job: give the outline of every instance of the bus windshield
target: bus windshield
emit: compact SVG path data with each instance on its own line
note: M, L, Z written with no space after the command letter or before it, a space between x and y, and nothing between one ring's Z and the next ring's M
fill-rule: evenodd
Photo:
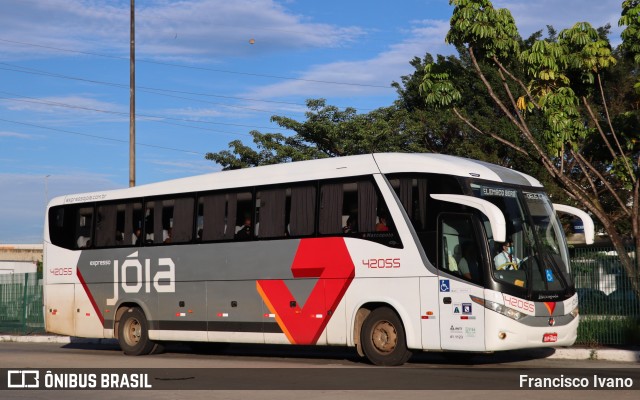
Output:
M492 275L495 281L502 284L517 286L527 290L529 295L541 299L551 299L559 297L560 293L572 286L569 271L568 255L562 229L548 197L544 192L520 189L489 184L470 183L473 195L488 201L497 206L505 216L507 233L505 242L495 242L488 221L484 222L493 259ZM554 291L559 296L553 296Z

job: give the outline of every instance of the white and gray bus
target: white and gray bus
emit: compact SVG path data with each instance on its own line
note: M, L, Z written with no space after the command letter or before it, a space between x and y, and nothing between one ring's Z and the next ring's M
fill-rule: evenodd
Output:
M587 241L593 237L593 223L586 213L568 206L553 205L537 180L525 174L480 161L435 154L370 154L227 171L122 189L57 197L49 203L45 220L44 261L46 330L53 333L92 338L117 338L125 354L141 355L153 352L158 343L168 341L221 342L353 346L376 365L402 365L414 351L460 351L483 352L574 344L578 330L578 300L570 272L566 241L555 210L582 217Z

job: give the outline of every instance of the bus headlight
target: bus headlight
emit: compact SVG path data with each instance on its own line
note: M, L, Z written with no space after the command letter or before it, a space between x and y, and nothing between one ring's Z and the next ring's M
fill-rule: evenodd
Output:
M570 314L575 318L578 317L579 313L579 308L577 307L573 309Z
M487 308L517 321L527 316L527 315L514 309L508 307L504 305L490 301L485 299L484 302L484 306Z

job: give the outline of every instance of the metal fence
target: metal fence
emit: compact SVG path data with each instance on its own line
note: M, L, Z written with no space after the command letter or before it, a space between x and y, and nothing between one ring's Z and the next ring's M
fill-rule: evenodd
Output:
M610 248L601 248L586 247L572 249L572 270L579 298L581 319L578 332L578 345L617 345L640 344L640 302L632 290L630 281L620 263L617 253ZM35 274L20 274L0 275L0 333L23 334L44 333L44 323L42 287L42 279ZM635 259L636 251L630 248L627 253Z
M31 273L27 274L6 274L0 275L0 333L20 334L24 335L44 332L43 297L42 280L37 273Z
M581 247L572 249L571 261L573 274L579 298L579 305L581 318L578 334L578 344L589 345L605 344L609 345L640 344L640 303L632 288L631 281L620 262L618 255L612 248ZM627 253L634 260L637 255L634 248L626 248Z

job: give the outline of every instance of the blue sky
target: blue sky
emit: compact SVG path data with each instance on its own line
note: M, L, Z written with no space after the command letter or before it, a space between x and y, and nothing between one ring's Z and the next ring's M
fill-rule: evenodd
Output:
M455 50L443 43L453 8L444 0L362 1L250 0L136 0L136 128L137 144L136 181L137 185L215 171L221 168L203 157L206 152L227 149L230 141L240 139L249 143L251 130L287 133L269 121L272 115L285 115L303 121L307 98L325 98L331 105L356 107L361 113L390 104L397 96L389 84L412 72L409 60L426 54L452 54ZM41 243L45 200L63 194L128 187L128 151L129 125L129 0L1 0L0 5L0 243ZM612 41L619 44L621 0L500 0L493 5L510 9L523 37L552 24L558 31L582 20L599 27L609 22L613 28Z

